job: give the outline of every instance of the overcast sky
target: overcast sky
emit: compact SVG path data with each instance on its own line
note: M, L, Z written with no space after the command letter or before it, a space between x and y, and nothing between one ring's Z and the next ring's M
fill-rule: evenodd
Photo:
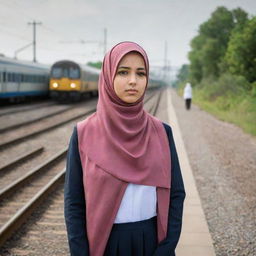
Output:
M37 27L37 60L42 63L52 64L55 60L69 59L83 63L90 61L103 60L103 46L99 42L103 42L104 36L104 28L107 28L107 50L118 42L127 40L136 42L142 45L148 53L151 65L164 65L164 45L166 40L168 47L168 60L172 66L179 66L188 62L187 55L190 49L190 41L197 33L199 25L208 19L217 6L224 6L230 9L241 7L252 16L256 16L256 0L0 0L0 53L13 58L14 51L32 42L32 26L27 23L35 20L43 23ZM32 61L32 46L19 53L18 58ZM95 43L82 44L81 40L88 40L95 41Z

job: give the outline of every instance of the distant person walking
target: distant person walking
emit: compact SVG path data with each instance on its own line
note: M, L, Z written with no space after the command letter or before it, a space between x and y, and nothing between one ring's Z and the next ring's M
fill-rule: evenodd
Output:
M192 88L190 83L189 82L185 84L187 85L185 86L183 96L185 100L185 105L187 110L189 110L191 106L192 96Z

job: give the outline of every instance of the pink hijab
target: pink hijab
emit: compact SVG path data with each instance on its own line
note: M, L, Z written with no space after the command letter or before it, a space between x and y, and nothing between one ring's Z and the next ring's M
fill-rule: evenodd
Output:
M92 115L77 125L78 135L79 149L83 170L83 178L86 202L86 212L87 232L91 256L99 256L103 255L107 241L124 193L128 183L155 186L157 187L158 213L158 238L159 242L165 238L167 230L168 215L170 191L170 172L171 168L169 144L163 124L157 119L148 113L143 108L143 101L144 95L136 102L131 104L123 102L115 93L113 86L113 82L118 65L121 59L129 52L137 52L143 57L145 64L148 78L149 70L148 59L146 53L138 44L131 42L122 42L113 47L105 56L101 73L99 79L99 98L96 112Z

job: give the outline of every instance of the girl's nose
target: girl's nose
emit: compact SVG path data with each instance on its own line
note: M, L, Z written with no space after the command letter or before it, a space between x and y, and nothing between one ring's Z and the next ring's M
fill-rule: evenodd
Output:
M136 85L136 75L135 74L131 74L130 76L129 83L131 85Z

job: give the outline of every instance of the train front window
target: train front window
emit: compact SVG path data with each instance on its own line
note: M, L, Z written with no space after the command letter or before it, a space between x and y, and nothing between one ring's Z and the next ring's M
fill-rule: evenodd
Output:
M51 74L53 78L61 78L63 76L63 72L62 68L56 67L55 66L52 70L52 74Z
M78 66L76 65L72 65L64 63L65 64L59 64L58 66L54 66L52 69L51 74L52 78L58 79L63 78L75 79L79 79L80 77L80 70Z
M78 69L76 68L70 67L69 70L69 77L72 79L76 79L80 78L80 73Z

